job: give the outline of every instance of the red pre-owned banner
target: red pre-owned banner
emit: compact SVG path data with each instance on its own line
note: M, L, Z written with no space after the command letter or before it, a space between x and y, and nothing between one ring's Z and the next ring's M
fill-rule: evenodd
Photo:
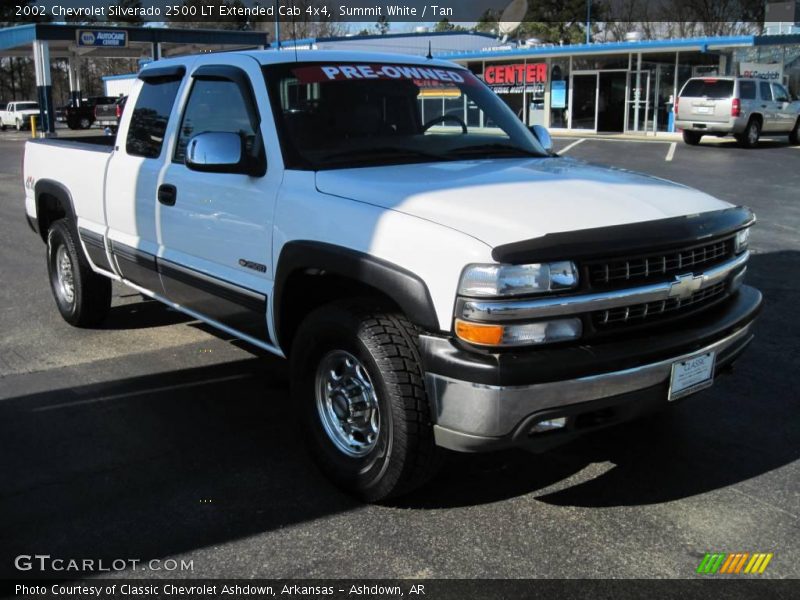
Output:
M296 68L292 71L301 83L315 83L331 81L362 80L412 80L418 82L424 82L423 85L444 85L461 84L469 82L472 77L471 73L463 70L395 64L334 64L330 65L320 64L321 65L305 66Z

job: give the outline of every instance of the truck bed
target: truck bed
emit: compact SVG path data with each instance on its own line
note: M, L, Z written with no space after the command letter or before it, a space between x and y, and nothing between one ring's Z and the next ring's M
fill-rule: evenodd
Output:
M114 150L115 136L90 136L86 137L57 139L40 139L28 141L25 148L24 179L33 183L33 187L26 185L26 204L35 203L35 188L45 182L49 185L56 185L67 190L69 194L80 225L90 222L89 228L96 229L105 227L104 202L104 192L106 168Z

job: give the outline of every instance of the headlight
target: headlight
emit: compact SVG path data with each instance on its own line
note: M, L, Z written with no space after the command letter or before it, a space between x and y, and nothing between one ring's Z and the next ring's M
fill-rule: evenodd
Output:
M475 264L467 266L462 274L459 290L459 295L470 296L510 296L543 293L571 289L578 285L578 272L574 262L567 261L550 263L518 265L494 264Z
M521 324L511 324L507 325L476 323L455 319L455 334L461 339L472 344L484 346L508 347L546 344L579 339L582 333L582 321L578 318L567 318Z
M735 253L738 254L744 251L748 246L749 242L750 228L748 227L737 232L735 238Z

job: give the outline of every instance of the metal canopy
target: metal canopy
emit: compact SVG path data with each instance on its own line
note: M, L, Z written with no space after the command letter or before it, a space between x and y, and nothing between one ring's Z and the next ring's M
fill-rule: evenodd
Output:
M213 51L226 51L269 47L268 34L264 32L246 31L144 27L122 27L101 23L79 25L36 23L0 29L0 57L32 57L34 61L41 127L45 135L54 135L55 127L51 88L50 60L54 58L69 58L70 91L75 102L80 103L80 65L82 57L115 58L150 58L154 60L166 57ZM127 44L123 47L83 46L78 45L78 30L123 31L127 32Z

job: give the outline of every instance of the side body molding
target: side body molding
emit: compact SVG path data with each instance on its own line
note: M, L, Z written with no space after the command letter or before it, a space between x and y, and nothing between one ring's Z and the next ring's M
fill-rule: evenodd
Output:
M391 298L412 322L428 331L439 331L439 325L432 298L426 285L422 279L410 271L391 263L362 252L327 243L301 240L289 242L282 248L277 265L274 289L274 322L279 343L281 340L280 329L282 302L287 281L291 275L309 269L320 270L330 274L352 279L362 284L376 289Z

